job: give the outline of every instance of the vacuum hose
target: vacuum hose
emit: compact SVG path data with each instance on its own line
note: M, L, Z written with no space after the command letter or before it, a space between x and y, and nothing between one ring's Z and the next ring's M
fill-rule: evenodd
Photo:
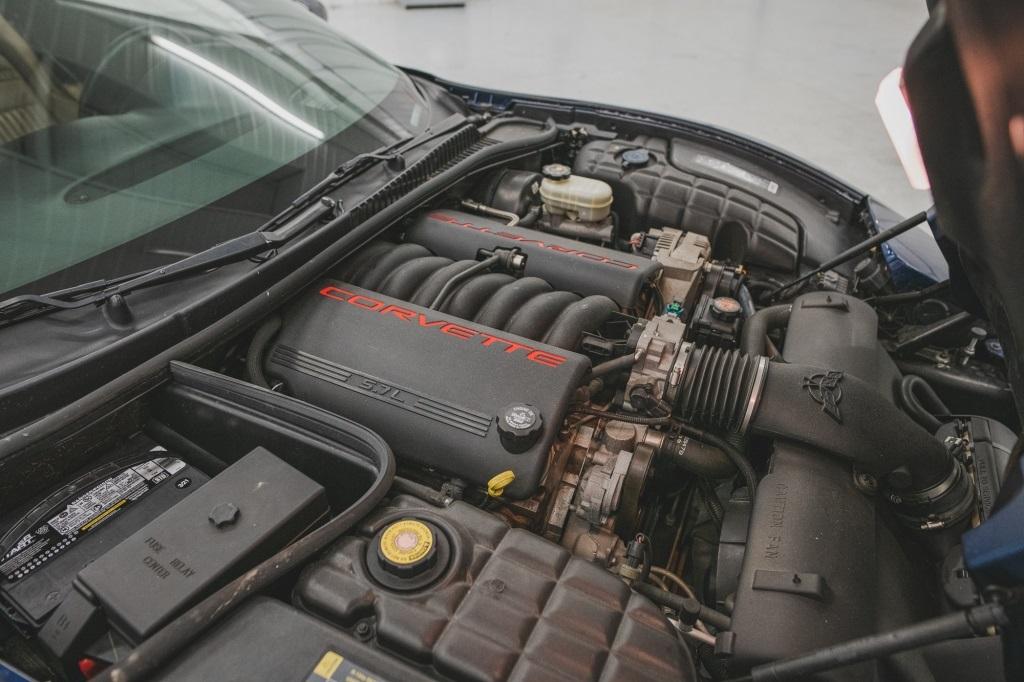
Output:
M851 375L808 366L771 362L762 356L751 356L736 350L693 346L686 355L682 379L676 394L678 415L686 423L742 435L753 434L796 442L847 461L857 469L883 478L900 517L915 526L945 527L963 520L971 513L974 492L960 462L947 451L944 445L867 383Z
M899 388L899 394L900 400L906 412L917 422L931 433L935 433L943 425L939 417L950 417L950 411L932 387L920 376L907 374L902 378Z

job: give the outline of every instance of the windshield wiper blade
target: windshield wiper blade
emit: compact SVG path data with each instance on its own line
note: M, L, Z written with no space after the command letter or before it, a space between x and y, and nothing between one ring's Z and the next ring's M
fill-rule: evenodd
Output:
M340 210L339 202L326 197L273 229L267 223L258 230L221 243L175 262L140 273L110 280L102 280L42 295L28 294L14 297L0 303L0 326L55 310L71 310L101 303L114 297L147 287L168 282L194 274L207 272L223 265L242 261L278 248L313 224L326 222L337 216Z

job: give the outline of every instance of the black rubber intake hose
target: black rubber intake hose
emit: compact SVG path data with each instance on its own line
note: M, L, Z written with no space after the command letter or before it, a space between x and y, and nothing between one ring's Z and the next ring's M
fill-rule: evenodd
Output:
M792 310L792 304L780 304L759 310L746 320L741 333L740 350L748 355L766 355L766 339L769 332L773 330L785 327L788 323Z
M680 416L684 422L726 432L745 434L755 411L768 369L768 359L761 355L749 355L736 350L725 350L717 348L693 346L686 359L685 372L682 380L678 407Z
M699 476L714 479L721 479L731 477L737 472L737 468L732 459L722 449L689 436L681 432L676 438L666 439L662 452L679 466L684 469Z
M973 494L962 467L935 438L870 385L854 376L807 366L768 362L766 358L716 348L696 347L689 354L680 390L679 414L685 422L744 435L748 433L797 442L846 461L859 470L887 478L889 487L900 492L895 498L907 519L917 523L933 517L948 524L960 520L969 512Z

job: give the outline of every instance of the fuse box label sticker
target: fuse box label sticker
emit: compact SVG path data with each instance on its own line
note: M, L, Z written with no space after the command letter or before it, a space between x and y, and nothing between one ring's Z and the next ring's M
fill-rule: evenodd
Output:
M780 188L778 183L739 167L724 160L702 154L698 154L693 160L698 164L719 172L733 177L773 194L777 194Z
M310 674L305 678L305 682L388 682L388 679L371 672L354 663L338 652L329 649L322 655Z
M184 461L170 457L163 457L146 461L127 468L89 487L86 491L67 502L59 512L54 513L37 527L23 535L0 559L0 576L12 583L29 575L64 551L84 534L94 529L185 467Z

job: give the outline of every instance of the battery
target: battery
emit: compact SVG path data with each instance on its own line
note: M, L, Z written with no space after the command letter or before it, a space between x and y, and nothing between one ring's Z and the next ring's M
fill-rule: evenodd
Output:
M144 640L179 612L286 545L320 522L329 511L324 488L262 447L255 449L206 483L202 487L84 568L74 582L75 589L41 630L40 639L57 656L66 659L75 655L109 627L134 645Z
M0 539L0 604L8 618L24 635L34 634L71 591L74 578L82 569L161 514L188 496L208 480L208 476L150 441L134 440L109 455L109 461L57 490L18 516L18 520L6 527Z

